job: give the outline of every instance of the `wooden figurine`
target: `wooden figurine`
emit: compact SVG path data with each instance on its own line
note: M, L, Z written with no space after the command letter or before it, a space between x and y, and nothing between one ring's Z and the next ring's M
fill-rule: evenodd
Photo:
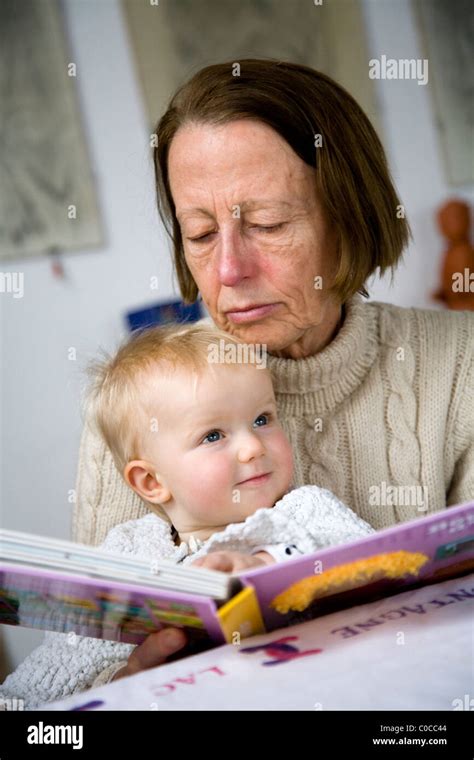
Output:
M474 311L474 248L469 241L469 208L467 203L459 200L451 200L444 204L437 213L437 223L442 234L447 240L448 246L444 254L444 258L441 270L441 286L433 295L434 299L443 303L448 309Z

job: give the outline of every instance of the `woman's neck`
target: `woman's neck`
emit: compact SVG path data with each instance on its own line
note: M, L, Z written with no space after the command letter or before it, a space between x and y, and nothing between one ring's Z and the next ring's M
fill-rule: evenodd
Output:
M345 310L344 305L332 309L329 317L324 321L316 326L308 328L304 334L297 341L283 349L271 351L271 355L279 358L292 359L296 360L315 355L321 351L334 340L343 324L345 315Z

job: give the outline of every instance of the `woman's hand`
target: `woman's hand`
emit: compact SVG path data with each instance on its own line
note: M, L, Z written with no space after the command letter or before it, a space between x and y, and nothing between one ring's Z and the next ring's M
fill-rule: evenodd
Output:
M192 565L199 566L220 571L232 573L263 566L275 563L275 560L271 555L264 551L251 555L238 552L217 551L213 552L190 563Z
M141 644L137 646L129 656L127 665L116 673L111 680L114 681L120 678L132 675L140 671L155 667L165 662L166 658L185 646L187 642L186 634L181 630L173 627L169 627L149 635Z

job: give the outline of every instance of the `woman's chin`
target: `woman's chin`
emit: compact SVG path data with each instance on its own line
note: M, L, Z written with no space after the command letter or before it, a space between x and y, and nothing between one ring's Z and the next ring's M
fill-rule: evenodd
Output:
M276 325L272 326L270 319L263 319L257 323L237 325L231 323L227 323L224 329L231 335L246 343L262 345L270 353L286 346L287 342L281 334L282 331Z

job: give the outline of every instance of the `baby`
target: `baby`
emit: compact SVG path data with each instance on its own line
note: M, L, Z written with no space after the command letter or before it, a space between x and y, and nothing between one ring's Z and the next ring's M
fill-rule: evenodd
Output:
M136 553L138 535L146 537L146 554L234 573L288 559L374 532L371 527L326 490L314 485L292 489L293 459L290 444L278 420L276 402L265 354L212 326L204 323L166 326L135 333L110 360L94 362L89 368L93 379L90 396L97 426L127 484L146 502L154 514L116 527L109 532L103 547L120 552L132 541Z
M289 442L279 423L270 373L266 366L266 356L259 356L233 337L201 322L193 325L169 326L134 334L115 355L92 363L90 370L93 379L89 394L92 416L127 484L150 506L147 516L118 525L109 531L101 549L149 558L167 558L176 562L193 563L233 573L287 559L373 532L371 527L327 491L315 485L292 489L293 463ZM154 637L165 633L152 634L139 646L61 633L46 632L44 640L1 685L0 698L21 697L27 710L158 664L156 649L175 652L183 643L155 643Z

